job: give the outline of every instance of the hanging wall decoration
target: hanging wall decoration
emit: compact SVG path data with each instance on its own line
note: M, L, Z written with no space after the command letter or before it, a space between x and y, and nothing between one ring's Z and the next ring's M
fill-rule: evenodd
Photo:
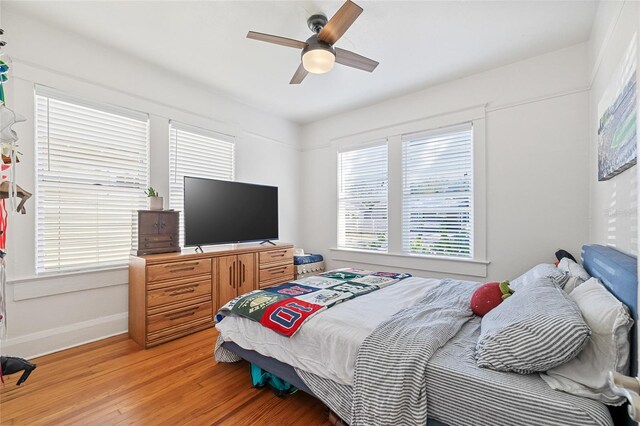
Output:
M634 36L618 68L613 72L611 80L598 105L599 124L598 129L598 180L602 181L610 179L620 173L636 164L637 160L637 145L636 138L637 134L636 45L638 37Z

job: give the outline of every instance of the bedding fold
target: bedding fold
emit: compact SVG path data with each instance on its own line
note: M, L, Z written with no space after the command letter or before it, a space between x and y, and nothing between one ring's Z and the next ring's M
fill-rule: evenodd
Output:
M428 363L432 355L452 338L473 315L468 302L479 284L474 282L451 280L443 280L442 284L436 287L413 306L400 311L382 323L363 341L356 358L351 415L352 426L364 425L369 426L394 424L413 425L425 425L427 420L427 389L426 373Z

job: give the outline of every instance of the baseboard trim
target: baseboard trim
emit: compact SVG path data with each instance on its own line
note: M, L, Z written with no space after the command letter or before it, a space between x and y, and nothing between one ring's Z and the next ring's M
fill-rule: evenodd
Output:
M128 332L128 312L108 316L41 331L8 339L2 341L2 355L17 356L28 359L34 358L77 346Z

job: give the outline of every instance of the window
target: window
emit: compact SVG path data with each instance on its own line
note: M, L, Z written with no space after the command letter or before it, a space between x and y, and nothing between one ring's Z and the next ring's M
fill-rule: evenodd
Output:
M184 176L226 180L234 180L234 155L235 145L233 141L233 137L189 126L175 122L170 123L170 208L183 212L184 192ZM184 227L183 214L180 214L180 244L184 246Z
M470 124L417 135L403 136L403 196L402 219L402 244L404 253L471 258L473 254L472 209L473 194L472 169L472 128Z
M375 146L342 152L338 156L338 181L339 186L338 213L338 247L345 248L386 252L388 247L388 209L387 192L388 182L387 159L387 143Z
M47 88L38 88L35 95L36 109L36 162L37 166L36 189L37 228L36 245L36 268L38 273L72 271L126 265L131 247L132 225L132 211L146 208L147 202L144 191L148 184L148 115L105 105L97 105L71 98Z

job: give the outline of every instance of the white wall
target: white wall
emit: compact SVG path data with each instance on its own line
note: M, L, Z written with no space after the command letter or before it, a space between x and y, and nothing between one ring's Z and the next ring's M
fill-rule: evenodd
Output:
M353 262L338 261L343 255L329 250L336 245L335 215L336 179L336 141L355 139L371 131L407 125L480 105L486 105L486 169L478 171L486 176L486 203L487 225L486 256L489 263L487 276L460 276L464 278L481 281L511 279L536 263L554 260L553 252L561 246L577 255L582 244L588 241L588 73L588 47L585 43L387 101L303 126L302 182L305 189L302 200L302 242L306 251L323 253L327 256L330 267L353 265ZM451 273L438 273L431 258L409 262L414 268L409 271L420 276L451 276ZM371 269L376 263L376 256L358 254L358 266ZM397 263L407 269L405 260L394 256L389 263ZM463 270L455 266L451 270Z
M297 203L299 188L299 126L269 113L257 110L199 85L181 79L136 59L39 22L0 9L1 23L6 32L7 50L15 62L7 94L8 105L29 119L27 123L15 126L20 136L21 162L18 167L18 184L34 192L34 172L33 90L36 83L56 88L76 96L150 113L151 159L151 184L164 194L168 194L169 177L168 156L168 120L172 119L236 136L236 180L279 186L280 204L280 240L296 243L298 239ZM127 331L127 269L123 268L109 271L48 277L35 277L35 242L34 199L26 204L28 214L11 216L8 234L8 271L10 283L7 288L8 340L4 341L2 353L29 357Z
M594 45L583 44L410 94L304 126L300 128L276 116L255 109L196 84L180 80L146 63L38 22L1 11L0 17L15 64L8 95L9 105L29 118L29 123L18 126L23 154L18 180L26 189L34 189L33 150L33 82L55 87L78 96L148 112L151 116L151 183L163 193L168 193L168 119L173 119L237 136L237 180L279 185L281 197L281 237L310 251L324 253L331 267L355 264L332 259L335 245L336 154L334 142L381 130L424 122L472 108L484 110L486 168L480 171L486 180L486 258L489 262L486 277L459 275L463 278L484 281L513 278L535 263L553 260L553 252L561 246L576 254L589 237L589 214L596 210L591 182L593 175L590 102L590 55ZM28 215L12 217L9 232L9 273L8 300L9 340L3 343L3 353L31 356L126 331L127 307L127 269L95 273L42 278L34 277L34 200L27 204ZM445 272L435 272L430 260L412 262L409 271L422 276L452 276ZM363 256L355 266L371 267L374 258ZM594 37L602 33L595 22Z
M597 142L598 104L616 68L620 64L634 34L640 37L640 3L628 0L623 2L600 2L593 26L590 43L590 55L589 66L591 79L589 122L590 147L589 164L589 183L590 239L596 243L613 245L620 250L637 256L639 232L638 225L639 179L640 169L637 165L607 181L597 182ZM640 69L640 43L636 49L637 69ZM640 363L640 345L635 351ZM640 327L637 327L639 335L636 341L640 343ZM640 95L638 101L640 112ZM640 292L638 296L640 302Z
M592 82L589 100L589 133L590 139L589 148L589 182L590 242L611 245L625 252L637 255L638 251L638 175L637 166L627 170L607 181L597 182L597 150L598 142L597 127L599 118L598 113L598 105L616 69L622 61L632 39L640 28L638 21L640 10L640 4L633 1L624 2L601 2L594 23L590 45L590 57L589 66Z

